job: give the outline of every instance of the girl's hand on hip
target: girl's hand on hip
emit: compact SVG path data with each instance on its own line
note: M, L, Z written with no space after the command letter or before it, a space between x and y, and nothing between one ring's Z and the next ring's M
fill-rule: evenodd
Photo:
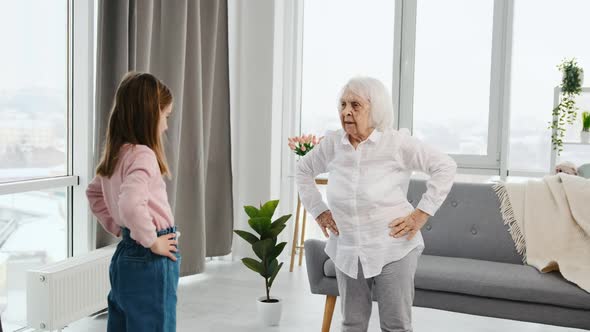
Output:
M430 216L426 213L419 209L416 209L405 217L398 218L394 220L389 224L390 232L390 236L397 238L408 235L407 241L411 240L426 223Z
M177 257L173 253L178 251L177 244L177 240L175 239L176 235L175 233L169 233L171 234L166 234L159 236L151 247L150 250L155 254L167 257L173 261L177 261Z
M339 232L330 210L327 210L320 214L316 220L322 231L326 237L330 237L327 231L328 229L333 233L336 235L339 235Z

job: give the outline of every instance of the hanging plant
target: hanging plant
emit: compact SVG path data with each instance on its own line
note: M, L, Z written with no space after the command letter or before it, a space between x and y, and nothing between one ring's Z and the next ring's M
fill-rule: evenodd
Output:
M562 72L561 94L560 103L552 110L553 119L550 123L549 129L554 130L552 134L551 141L554 149L559 155L563 148L563 139L565 135L566 128L566 124L571 124L575 121L578 108L575 102L575 98L581 94L583 81L583 69L578 66L575 58L568 60L564 59L562 63L556 67Z

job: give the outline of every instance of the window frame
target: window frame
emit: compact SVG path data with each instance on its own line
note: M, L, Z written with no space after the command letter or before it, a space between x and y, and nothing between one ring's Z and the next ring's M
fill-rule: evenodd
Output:
M513 0L494 0L491 58L490 93L489 101L487 154L482 156L463 154L450 154L457 162L461 172L468 172L501 175L507 175L507 135L501 135L508 128L509 112L509 95L513 8ZM397 128L408 128L413 132L413 112L415 53L417 6L418 0L396 0L396 16L401 16L400 33L396 33L395 45L401 49L394 60L394 69L399 66L400 70L393 70L394 80L399 76L399 91L394 94L394 105L397 105Z
M69 90L72 97L70 110L72 110L70 120L72 124L71 131L71 175L78 177L78 185L70 187L71 194L69 214L70 218L70 238L71 247L70 256L74 256L88 252L95 248L96 240L96 229L85 193L86 188L94 176L94 171L95 105L94 100L95 92L95 6L98 0L79 1L69 0L71 17L72 18L70 36L70 55L74 62L70 65L71 75Z
M498 175L504 179L510 174L508 161L509 145L511 65L513 33L514 0L494 0L493 19L490 77L490 90L488 120L488 135L487 154L483 156L477 155L451 154L458 164L460 173ZM395 128L408 128L413 131L413 105L417 4L417 0L395 0L394 43L392 81L392 99L394 107ZM296 26L291 35L286 35L285 43L294 46L296 51L294 57L279 52L276 56L282 56L286 64L301 71L303 22L303 0L299 0L296 7L286 7L286 15L293 18ZM301 129L301 73L286 74L283 81L297 80L296 84L287 84L283 89L283 96L295 96L296 101L292 102L294 109L299 113L288 127ZM517 172L521 175L537 176L537 173ZM283 157L283 163L289 163L287 159Z
M68 147L67 151L67 172L64 176L36 178L17 181L0 183L0 195L15 194L43 190L67 188L67 256L69 257L90 251L94 244L91 215L85 194L85 190L92 173L93 142L94 76L94 5L96 0L81 1L67 0L67 99L66 122Z

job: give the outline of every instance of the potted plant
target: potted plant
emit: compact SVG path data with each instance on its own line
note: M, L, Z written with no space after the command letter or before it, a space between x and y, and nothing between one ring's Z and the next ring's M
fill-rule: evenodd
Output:
M582 113L582 122L581 141L583 143L590 143L590 112L586 112L588 111Z
M284 215L274 221L270 221L280 200L272 200L267 202L263 205L261 204L259 209L253 206L244 206L244 209L249 218L248 224L258 235L242 230L234 230L234 232L247 242L251 244L252 248L258 259L250 258L243 258L242 261L244 265L264 278L265 282L266 295L258 298L257 303L258 315L263 324L267 326L279 325L282 309L282 303L280 298L270 296L270 290L277 275L283 264L278 262L278 258L285 246L286 242L277 243L277 237L285 228L287 222L291 215Z
M579 108L576 105L575 98L581 94L584 74L582 68L578 66L576 59L573 58L569 60L565 60L557 67L562 73L561 96L560 103L552 110L553 119L550 123L549 128L554 130L551 137L551 140L554 150L557 150L558 156L563 149L562 145L566 129L566 124L573 124L576 118L576 113Z

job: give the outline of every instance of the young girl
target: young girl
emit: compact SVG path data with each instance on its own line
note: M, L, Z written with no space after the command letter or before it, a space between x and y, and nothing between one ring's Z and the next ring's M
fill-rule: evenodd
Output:
M172 109L172 96L170 90L153 75L145 73L128 73L123 79L117 90L107 129L105 149L95 177L86 192L92 210L105 230L122 239L113 255L110 267L111 290L108 296L108 332L132 331L176 331L176 310L180 257L177 249L176 230L162 175L170 176L162 144L162 135L167 129L167 119Z

